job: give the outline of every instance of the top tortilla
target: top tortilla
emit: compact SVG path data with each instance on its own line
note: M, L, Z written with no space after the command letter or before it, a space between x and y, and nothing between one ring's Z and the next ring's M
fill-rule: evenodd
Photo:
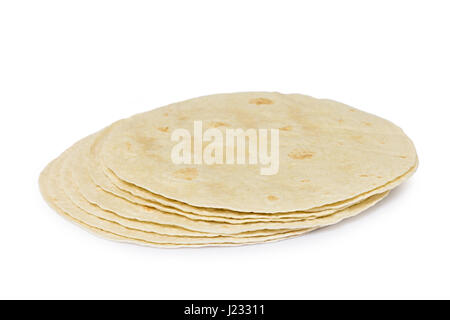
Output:
M193 206L231 210L241 212L272 213L303 211L352 198L380 187L403 175L416 165L417 157L413 144L400 128L386 120L337 102L300 95L284 95L279 93L251 92L247 93L221 94L197 98L177 103L137 115L113 125L103 144L100 154L104 165L122 180L174 201L179 201ZM177 165L171 161L171 149L176 143L171 141L171 131L180 128L188 129L193 137L193 121L203 121L203 128L216 127L223 131L227 128L234 129L280 129L280 165L278 174L266 176L260 174L260 165Z

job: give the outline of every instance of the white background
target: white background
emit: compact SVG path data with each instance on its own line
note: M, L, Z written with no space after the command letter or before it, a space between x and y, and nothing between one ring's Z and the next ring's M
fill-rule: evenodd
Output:
M163 1L0 1L0 83L1 129L0 298L228 298L241 299L354 298L450 298L450 239L449 178L450 9L448 1ZM416 144L421 166L415 175L380 204L357 217L296 239L270 244L230 248L164 250L116 243L95 237L63 219L49 208L40 195L37 182L39 174L46 164L77 140L121 118L173 102L207 94L259 90L299 93L337 100L386 118L401 126Z

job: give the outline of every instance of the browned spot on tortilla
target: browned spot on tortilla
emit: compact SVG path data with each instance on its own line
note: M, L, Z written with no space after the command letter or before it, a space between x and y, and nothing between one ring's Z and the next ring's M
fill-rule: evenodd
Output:
M290 158L298 160L310 159L313 157L314 153L312 152L307 152L295 150L293 151L291 151L288 155Z
M300 182L305 183L310 182L310 180L308 179L303 179L301 180L300 181Z
M265 104L273 104L273 101L269 99L265 98L263 98L259 97L261 98L256 98L249 100L249 103L252 104L260 105Z
M126 142L125 145L127 150L130 151L132 146L130 142Z
M178 119L182 121L187 119L187 117L185 116L180 116Z
M359 176L361 177L369 177L369 175L363 174L361 175Z
M167 112L163 114L166 118L169 114Z
M164 133L168 132L169 127L167 126L165 127L161 127L157 128L159 131L164 132L166 132Z
M185 169L180 169L174 172L175 177L189 181L195 179L198 175L198 170L195 168L183 168Z
M408 157L406 156L402 155L397 157L404 159L405 159Z
M338 123L341 124L345 123L344 122L344 120L342 119L338 119Z
M136 135L134 138L135 142L141 147L143 148L151 146L155 144L155 138L143 135Z
M212 122L211 126L214 128L217 128L223 126L225 127L229 125L228 124L223 122L219 122L219 121L217 122Z
M381 176L375 176L379 179L381 179L383 177Z
M291 131L292 130L292 126L285 126L280 128L279 129L279 130L284 131Z
M270 201L275 201L279 199L279 198L273 195L269 195L268 197L267 195L267 199Z
M363 137L360 135L355 135L351 136L352 139L358 142L362 142L361 141Z
M366 126L372 126L372 123L366 121L362 123L365 125Z

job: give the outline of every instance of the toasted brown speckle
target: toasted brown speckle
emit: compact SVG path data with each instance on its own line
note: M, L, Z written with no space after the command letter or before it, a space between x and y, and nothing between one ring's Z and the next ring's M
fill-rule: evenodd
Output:
M291 151L288 155L290 158L298 160L311 159L314 155L314 153L312 152L307 152L295 150L293 151Z
M225 127L229 126L228 124L223 122L218 121L216 122L212 122L211 126L214 128L217 128L222 126Z
M195 168L183 168L185 169L180 169L176 171L175 170L174 176L178 178L190 181L191 180L195 179L198 175L198 170Z
M311 181L308 179L303 179L301 180L300 181L300 182L305 183L307 183Z
M359 176L361 177L369 177L369 175L363 174L361 175Z
M284 131L291 131L292 130L292 126L285 126L280 128L279 129L279 130Z
M147 147L147 148L154 145L155 143L155 138L142 135L139 135L134 137L135 140L139 146ZM133 148L133 146L130 147Z
M277 196L272 195L268 195L267 198L269 201L275 201L279 199Z
M273 104L273 101L269 99L265 98L256 98L249 100L249 103L252 104L260 105L265 104Z
M167 133L169 129L169 127L165 126L167 127L161 127L157 128L159 131Z

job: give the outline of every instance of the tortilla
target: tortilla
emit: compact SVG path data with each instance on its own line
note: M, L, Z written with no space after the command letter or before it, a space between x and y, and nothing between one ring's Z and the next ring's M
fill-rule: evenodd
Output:
M99 153L107 174L114 175L120 180L168 199L197 207L225 209L239 212L276 213L311 210L317 207L319 211L330 208L338 209L340 204L367 194L404 175L416 166L417 158L413 144L400 128L381 118L329 100L322 100L299 95L283 95L278 93L253 92L249 93L223 94L202 97L177 103L131 117L114 125L107 136ZM171 156L171 131L182 128L192 132L193 121L202 121L207 128L216 126L222 131L228 128L241 128L245 130L255 128L276 128L280 130L280 171L274 175L261 175L259 166L245 165L181 165L173 163Z

